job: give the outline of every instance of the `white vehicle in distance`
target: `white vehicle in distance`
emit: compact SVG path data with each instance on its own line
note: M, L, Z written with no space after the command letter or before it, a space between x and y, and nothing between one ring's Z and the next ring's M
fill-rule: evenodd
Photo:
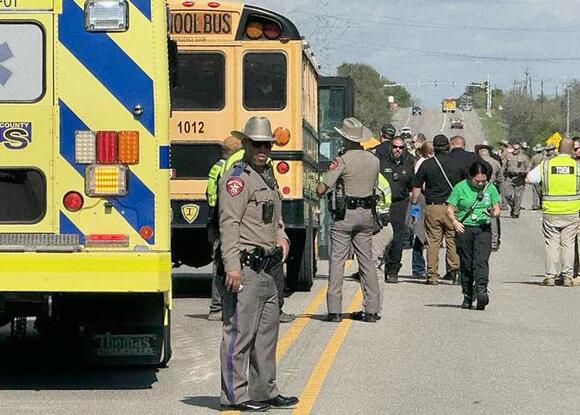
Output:
M406 126L401 128L400 133L401 137L405 139L409 138L409 140L412 136L412 131L410 127Z

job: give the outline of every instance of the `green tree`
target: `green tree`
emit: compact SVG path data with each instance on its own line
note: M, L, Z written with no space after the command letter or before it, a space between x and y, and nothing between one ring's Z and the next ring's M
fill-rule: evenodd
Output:
M384 85L393 82L383 76L370 65L359 63L344 63L337 68L337 72L339 76L348 76L352 77L355 83L355 117L357 118L376 133L385 122L390 121L391 117L388 106L388 96L392 95L400 106L410 106L412 101L411 95L404 87L400 86L388 88L384 88Z

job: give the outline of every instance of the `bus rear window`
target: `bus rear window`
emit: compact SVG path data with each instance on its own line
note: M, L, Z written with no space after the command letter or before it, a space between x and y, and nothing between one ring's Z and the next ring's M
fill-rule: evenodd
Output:
M180 179L207 179L210 170L214 163L222 158L222 147L218 144L194 144L171 144L171 166L175 171L175 178Z
M280 110L286 108L287 82L287 67L286 56L282 53L249 53L244 56L243 69L243 103L245 108L249 110Z
M225 59L224 55L217 53L179 53L177 59L174 84L176 85L172 89L172 106L174 110L220 110L224 108L225 102Z
M34 102L40 99L44 93L44 34L42 28L35 23L15 22L2 21L0 25L0 102Z
M46 210L46 183L43 174L37 170L20 168L0 168L0 223L16 224L21 223L35 223L40 221L44 217Z

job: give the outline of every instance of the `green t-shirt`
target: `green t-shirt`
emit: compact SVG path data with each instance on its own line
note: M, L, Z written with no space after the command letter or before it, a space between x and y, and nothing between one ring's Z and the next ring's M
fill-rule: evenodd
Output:
M475 202L480 189L473 187L468 178L456 184L447 200L447 203L456 207L456 219L460 221L467 214L471 207ZM475 207L472 213L463 223L468 226L476 226L484 224L490 224L491 218L485 214L485 210L500 202L500 196L496 187L491 182L483 194L482 198Z

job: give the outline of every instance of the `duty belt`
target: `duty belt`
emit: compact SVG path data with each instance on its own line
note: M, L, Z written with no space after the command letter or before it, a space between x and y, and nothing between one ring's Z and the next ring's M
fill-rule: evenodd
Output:
M347 196L346 199L346 208L350 210L360 208L369 209L374 208L375 204L376 204L376 200L375 196L370 196L362 198Z
M241 251L240 258L242 264L252 269L257 273L270 268L277 264L282 262L283 254L282 249L279 247L274 248L271 254L266 254L265 249L261 247L257 247L249 253L247 250Z

